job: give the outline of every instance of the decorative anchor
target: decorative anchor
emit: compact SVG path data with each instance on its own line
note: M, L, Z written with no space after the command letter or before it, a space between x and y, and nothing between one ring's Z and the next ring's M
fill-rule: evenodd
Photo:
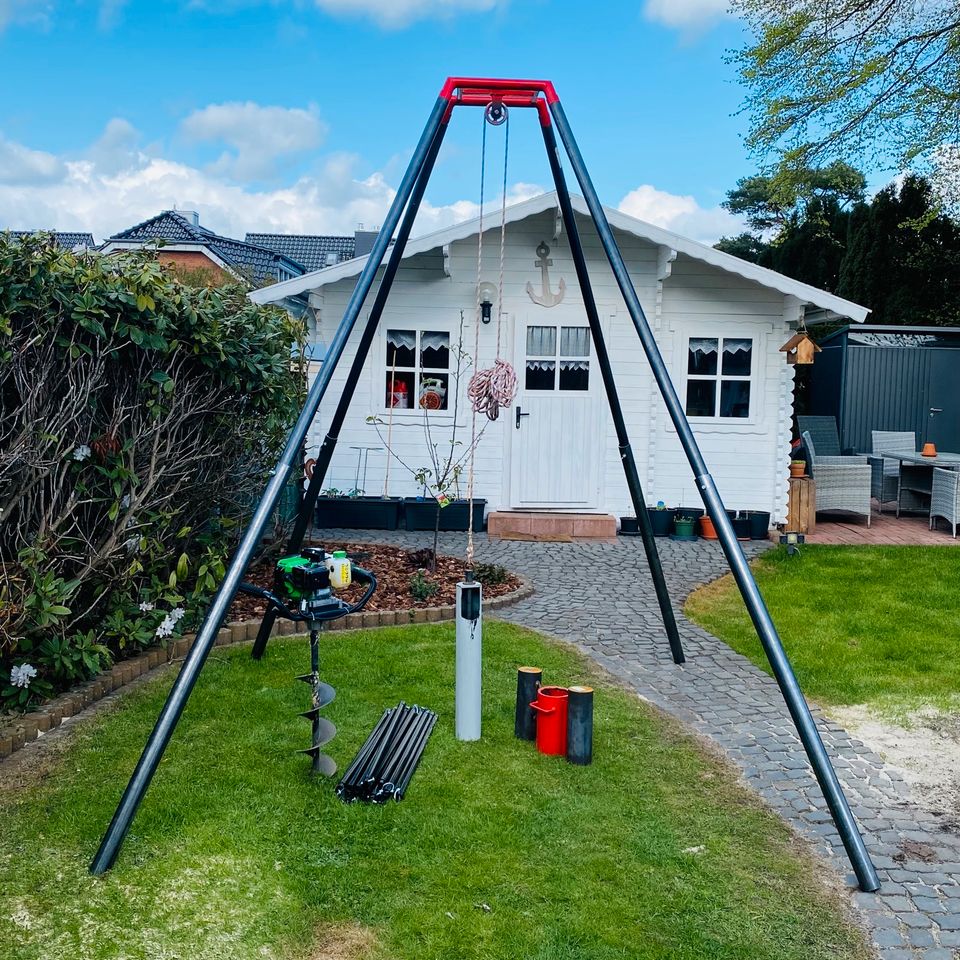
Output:
M548 308L558 305L564 299L566 288L565 281L562 277L559 282L557 293L553 293L550 288L548 268L553 265L553 260L549 259L550 247L542 240L536 249L538 257L535 265L540 267L541 272L542 294L538 296L534 291L533 282L527 281L526 291L531 300L535 303Z

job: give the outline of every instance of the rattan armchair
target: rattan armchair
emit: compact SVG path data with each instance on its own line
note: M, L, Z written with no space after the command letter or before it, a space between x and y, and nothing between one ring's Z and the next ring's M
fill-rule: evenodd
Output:
M869 527L871 520L871 467L866 457L850 456L824 456L817 453L816 446L809 432L803 432L803 439L808 454L811 472L815 483L817 512L826 511L842 511L865 516Z
M798 415L797 420L798 430L802 436L806 434L810 435L820 454L826 456L841 456L841 450L836 419L831 416Z
M933 474L929 528L934 529L936 525L935 518L942 517L950 523L953 537L957 538L957 525L960 520L960 471L934 468Z
M911 431L872 431L872 454L881 456L868 457L872 471L871 494L878 501L880 513L883 513L883 502L898 501L900 472L900 463L897 459L884 458L883 453L891 451L916 451L916 434Z

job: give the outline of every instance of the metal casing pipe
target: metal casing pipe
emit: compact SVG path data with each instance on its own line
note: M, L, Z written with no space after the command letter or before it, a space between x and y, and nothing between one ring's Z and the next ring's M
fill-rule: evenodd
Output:
M516 705L515 712L515 736L521 740L532 741L536 740L536 713L530 705L536 699L538 690L542 681L542 669L538 667L524 666L518 668Z
M579 765L589 765L592 761L593 729L593 708L594 692L592 687L577 685L568 688L567 720L567 745L566 758L571 763Z
M479 740L481 736L482 684L482 585L478 582L458 582L456 591L455 714L455 733L458 740L467 741ZM476 613L476 619L467 619L466 613Z

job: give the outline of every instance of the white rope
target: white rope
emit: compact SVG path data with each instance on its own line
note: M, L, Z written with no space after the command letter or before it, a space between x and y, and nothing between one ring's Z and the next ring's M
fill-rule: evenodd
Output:
M514 370L508 362L500 358L503 308L506 220L506 200L508 177L509 135L509 114L505 124L505 137L501 211L497 319L496 358L492 368L475 371L468 385L467 394L475 414L483 413L491 421L497 420L501 408L510 408L516 392L517 378ZM481 210L480 229L481 241L478 245L477 303L477 335L479 339L479 323L482 309L480 297L482 238L482 201L483 191L481 186ZM484 127L484 150L486 128Z

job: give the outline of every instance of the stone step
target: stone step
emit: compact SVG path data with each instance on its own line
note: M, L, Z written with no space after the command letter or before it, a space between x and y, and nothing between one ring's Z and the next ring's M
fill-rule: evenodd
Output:
M495 511L487 516L487 533L492 538L556 541L579 539L610 539L616 537L617 529L616 519L613 515L538 511Z

